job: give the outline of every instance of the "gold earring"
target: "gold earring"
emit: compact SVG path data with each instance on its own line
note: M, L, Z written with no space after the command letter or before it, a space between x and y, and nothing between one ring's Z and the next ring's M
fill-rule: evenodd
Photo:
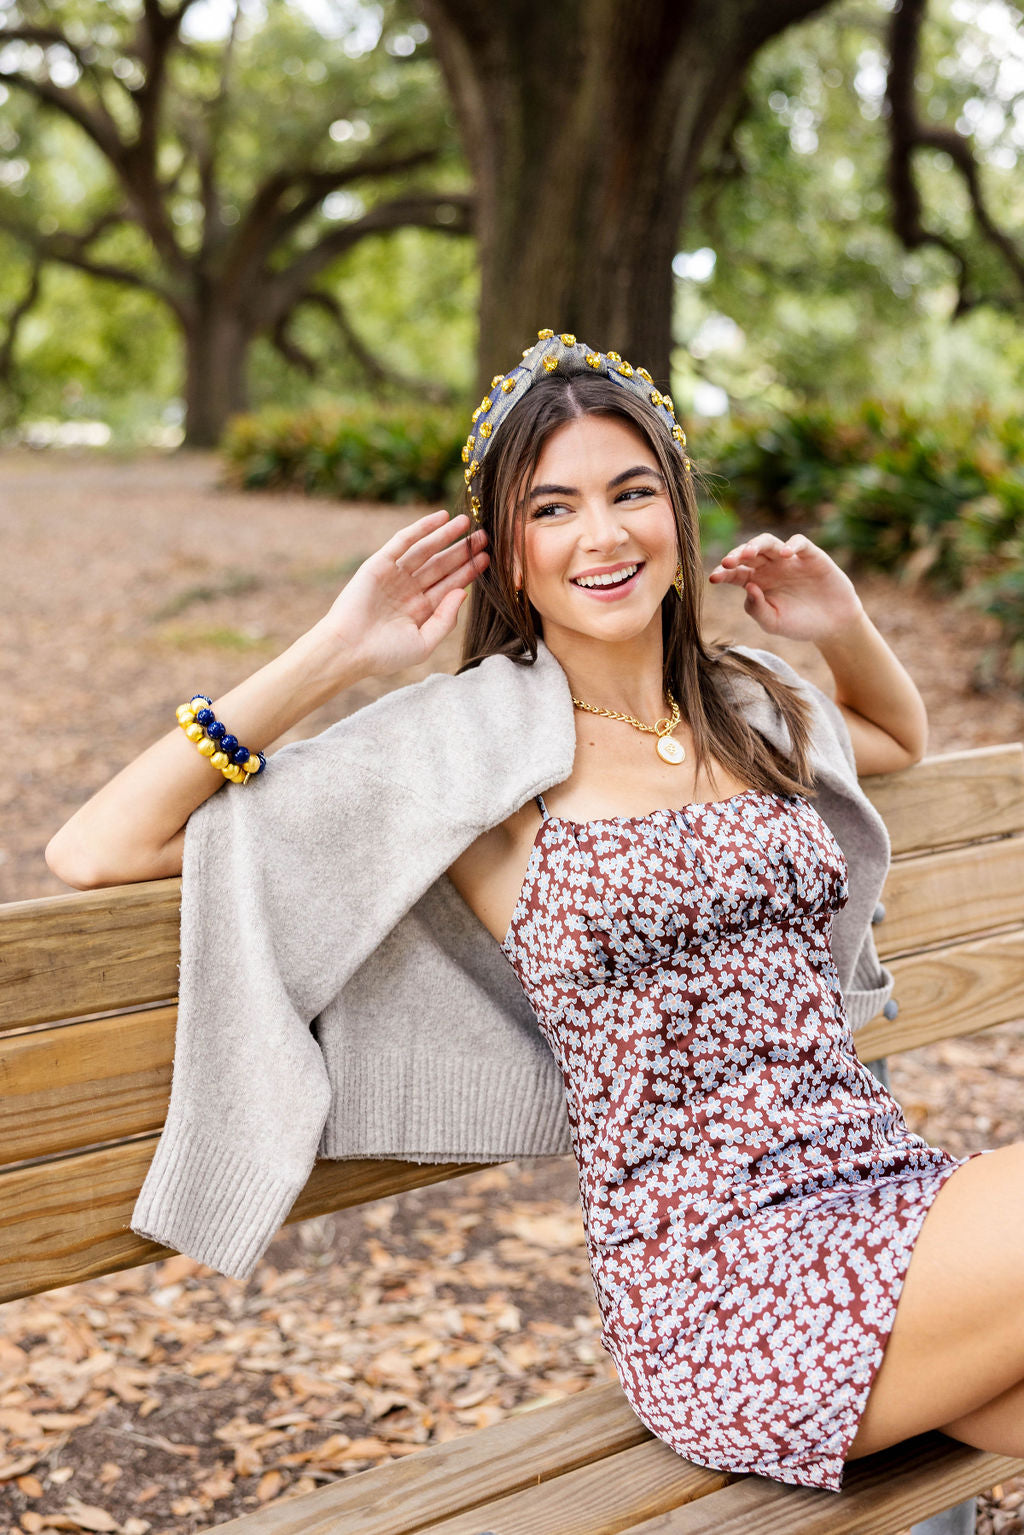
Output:
M672 583L680 599L680 601L683 597L683 569L681 563L679 563Z

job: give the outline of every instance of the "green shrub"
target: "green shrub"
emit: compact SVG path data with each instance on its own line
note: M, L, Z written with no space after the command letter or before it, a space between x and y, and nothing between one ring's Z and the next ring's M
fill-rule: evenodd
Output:
M462 446L469 412L417 405L340 404L301 410L273 408L231 419L221 445L229 481L248 489L289 488L342 499L394 503L452 500L463 483Z
M793 413L784 419L740 421L708 434L704 459L723 480L715 480L720 498L749 517L758 510L783 521L793 513L817 514L816 543L906 579L923 579L942 593L963 593L964 602L997 616L1007 641L1001 663L1012 683L1024 682L1024 414L998 416L984 405L934 416L917 415L898 402L865 400L855 412L840 417L822 407ZM985 655L981 665L992 675L992 657Z
M453 508L464 487L463 447L471 411L441 410L435 407L389 407L361 404L305 409L270 408L232 419L221 445L228 481L245 489L288 488L344 499L395 503L438 500ZM702 494L700 507L702 538L706 554L717 560L736 540L739 522L735 512Z

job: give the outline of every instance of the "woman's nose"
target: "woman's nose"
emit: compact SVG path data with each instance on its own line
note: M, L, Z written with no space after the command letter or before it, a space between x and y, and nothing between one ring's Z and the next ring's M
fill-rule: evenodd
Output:
M604 506L588 509L585 522L582 541L585 547L600 550L618 547L628 536L617 508Z

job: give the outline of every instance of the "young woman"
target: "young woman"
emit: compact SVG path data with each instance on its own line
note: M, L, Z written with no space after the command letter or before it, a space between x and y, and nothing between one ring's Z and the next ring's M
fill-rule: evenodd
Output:
M910 1133L896 1103L856 1055L851 1033L888 1002L891 985L869 930L888 859L888 839L856 776L899 769L924 754L927 722L920 696L837 565L808 539L761 534L727 554L709 579L744 587L747 611L769 633L815 642L834 674L834 702L768 652L708 644L700 634L702 574L692 466L670 402L641 369L544 331L478 407L466 448L468 517L435 513L403 529L361 566L326 616L288 651L208 708L253 753L349 683L421 662L453 628L467 587L473 591L461 671L396 691L310 741L284 747L246 787L222 786L199 700L171 731L97 793L49 843L49 867L79 888L182 873L182 988L170 1112L131 1225L244 1278L307 1178L313 1155L393 1155L432 1160L546 1153L572 1142L603 1337L633 1408L654 1433L694 1462L839 1491L845 1462L931 1428L1002 1454L1024 1454L1024 1222L1019 1201L1024 1143L959 1160Z

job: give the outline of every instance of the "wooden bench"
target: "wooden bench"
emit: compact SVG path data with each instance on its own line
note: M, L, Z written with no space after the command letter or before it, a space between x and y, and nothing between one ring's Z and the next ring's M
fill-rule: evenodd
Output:
M174 1034L180 880L170 879L0 906L0 1301L154 1261L168 1253L129 1230L130 1213L152 1155L168 1099ZM900 1532L1024 1470L1024 1461L971 1449L935 1431L849 1465L842 1495L701 1469L679 1457L641 1427L616 1385L602 1385L221 1525L231 1535L407 1535L416 1530L435 1535L704 1535L797 1535ZM867 779L863 785L889 826L894 853L876 929L878 951L894 972L898 1014L875 1019L855 1036L859 1055L885 1081L885 1059L891 1054L1024 1017L1024 753L1019 743L927 758L907 771ZM318 1163L288 1218L292 1222L480 1169L359 1161Z

